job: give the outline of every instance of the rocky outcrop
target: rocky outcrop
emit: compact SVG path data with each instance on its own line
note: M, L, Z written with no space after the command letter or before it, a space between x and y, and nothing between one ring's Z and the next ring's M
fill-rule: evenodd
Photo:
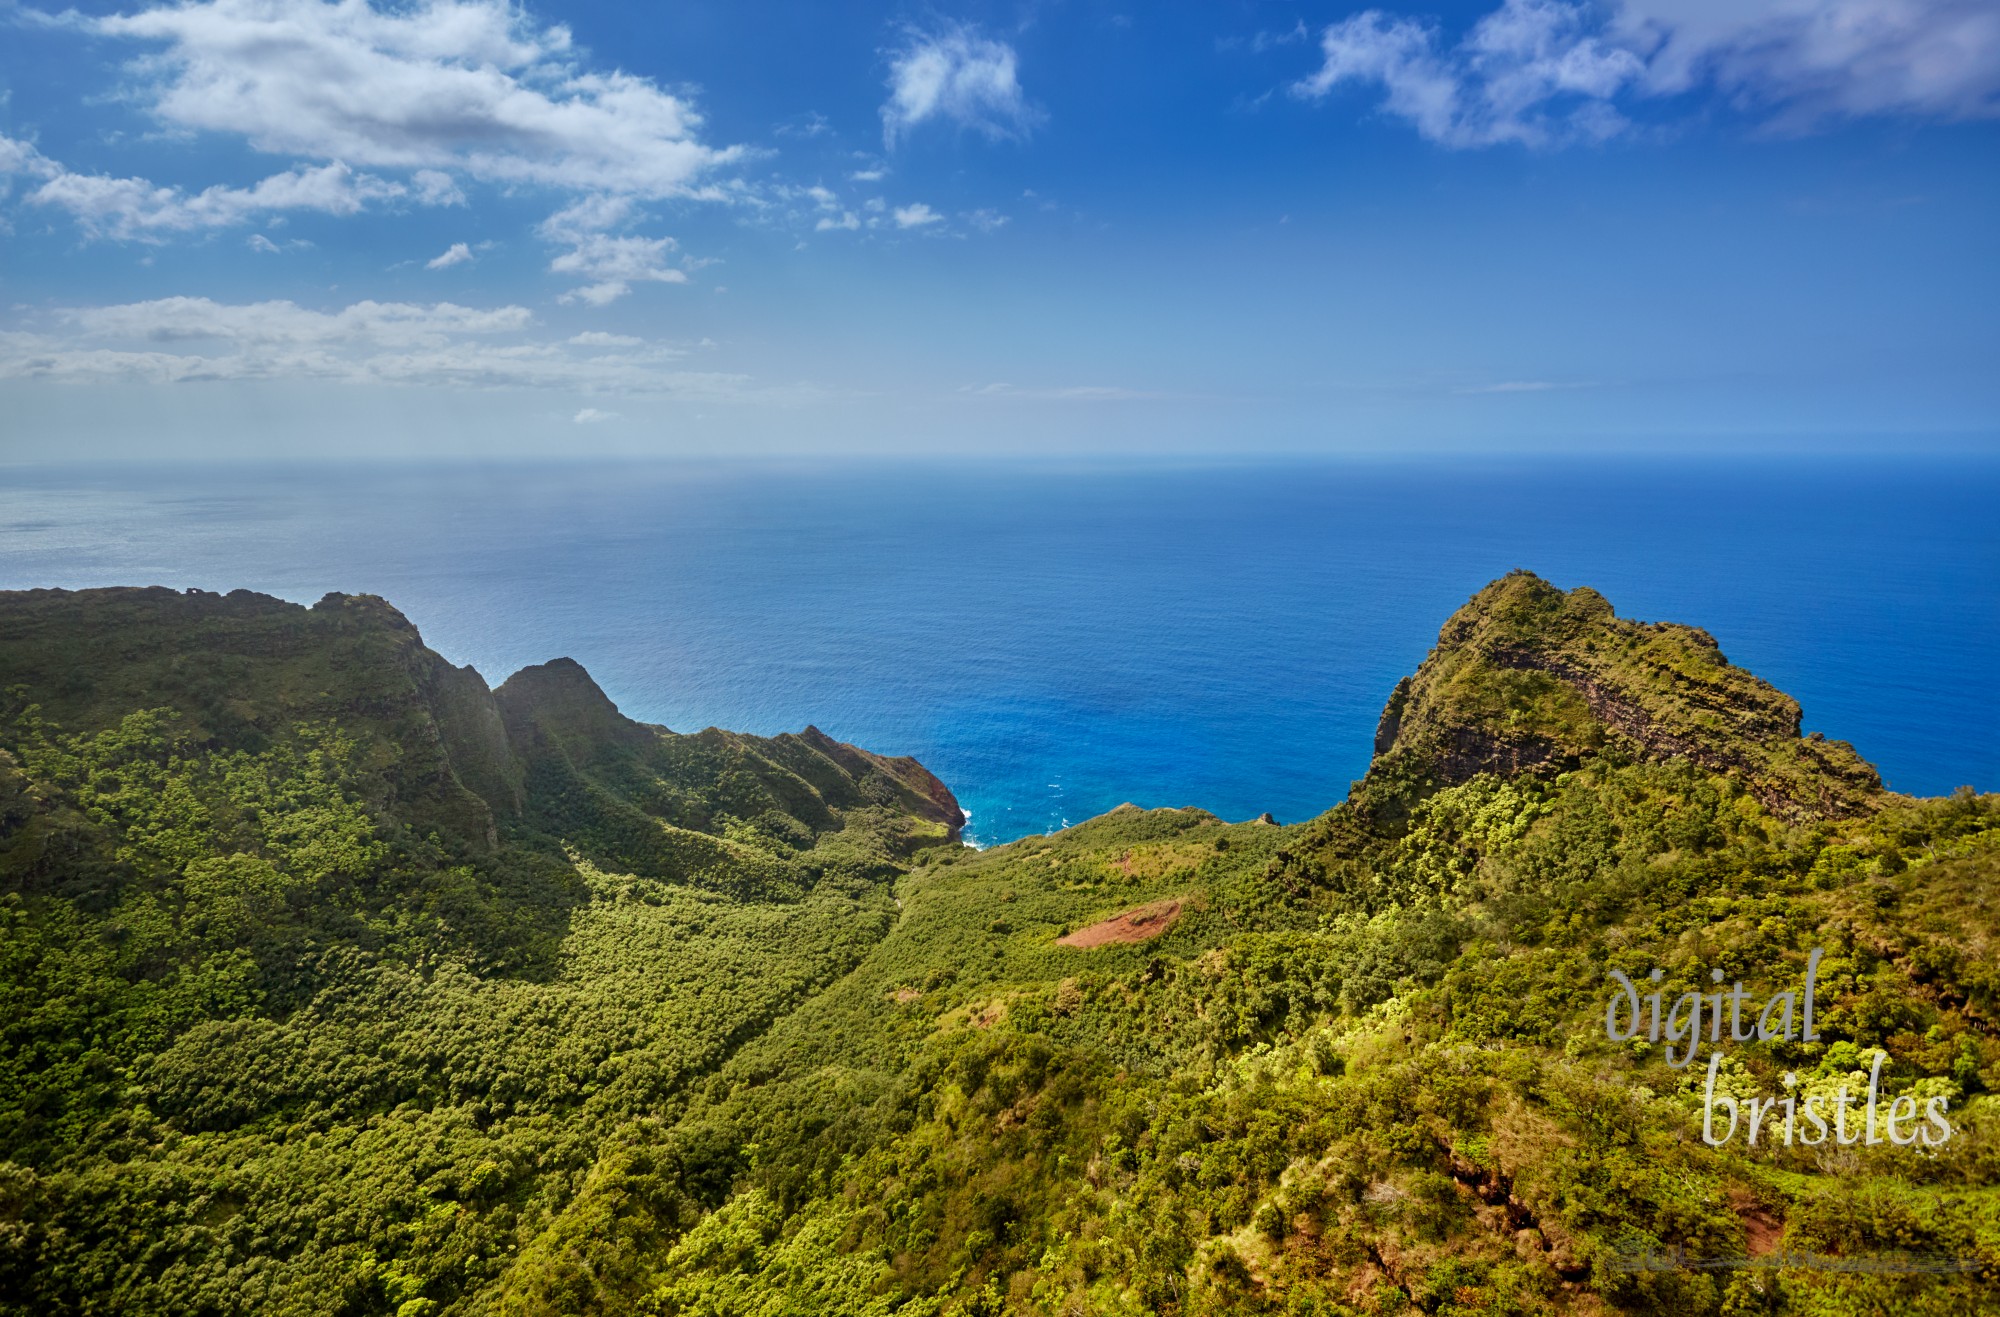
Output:
M1620 619L1602 596L1584 586L1565 592L1526 572L1515 572L1485 587L1445 623L1436 646L1415 674L1397 683L1377 727L1372 783L1418 781L1455 785L1483 772L1552 774L1576 767L1590 756L1609 753L1655 762L1681 758L1736 779L1767 808L1789 818L1844 817L1864 812L1884 798L1880 775L1845 743L1800 735L1801 711L1796 701L1727 661L1711 634L1691 626Z

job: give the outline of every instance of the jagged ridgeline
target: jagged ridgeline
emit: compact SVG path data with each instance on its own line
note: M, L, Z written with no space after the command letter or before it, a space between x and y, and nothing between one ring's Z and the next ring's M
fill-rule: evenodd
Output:
M816 730L766 739L711 729L687 736L624 718L580 665L567 658L522 670L493 691L471 667L455 667L427 648L407 619L378 597L332 594L309 609L255 593L117 589L0 593L0 668L13 720L50 738L133 730L187 757L321 753L334 741L357 800L388 833L429 837L463 855L493 854L504 839L549 843L602 868L744 894L797 896L827 864L897 859L955 837L962 815L946 787L912 760L871 755ZM57 854L77 839L53 840L67 819L49 813L16 838L17 864L34 869L36 846Z
M1801 736L1798 705L1728 662L1699 629L1619 620L1602 596L1513 573L1475 595L1384 709L1373 766L1344 803L1292 826L1136 806L980 853L956 844L957 802L928 772L820 736L679 735L627 721L573 662L529 668L496 689L434 655L381 600L333 595L310 610L259 597L110 591L0 595L0 1310L23 1313L760 1314L1987 1312L2000 1309L1999 799L1899 797L1846 745ZM1740 982L1759 1002L1800 983L1816 974L1816 1032L1710 1042L1715 1078L1648 1038L1606 1035L1612 969L1672 1000ZM1931 1144L1705 1140L1704 1103L1868 1087L1942 1107L1953 1137Z

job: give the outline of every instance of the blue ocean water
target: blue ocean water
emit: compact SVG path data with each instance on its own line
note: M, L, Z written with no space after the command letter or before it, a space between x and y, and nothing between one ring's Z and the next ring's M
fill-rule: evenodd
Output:
M1236 820L1268 810L1290 822L1330 807L1366 767L1375 720L1392 684L1421 661L1445 617L1485 582L1515 566L1603 591L1623 616L1693 622L1714 632L1729 657L1801 699L1807 728L1852 741L1899 790L2000 789L2000 462L1958 459L1353 462L1264 466L648 465L0 470L0 587L142 584L255 589L307 603L332 590L385 595L446 655L498 681L520 666L567 654L583 663L627 714L684 730L713 725L766 734L816 724L842 740L921 759L957 791L983 844L1049 830L1120 804L1199 805Z

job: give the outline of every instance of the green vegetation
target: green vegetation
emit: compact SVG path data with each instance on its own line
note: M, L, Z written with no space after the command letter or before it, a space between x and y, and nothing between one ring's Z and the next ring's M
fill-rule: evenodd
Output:
M496 690L435 658L385 604L335 596L310 611L262 599L131 591L0 595L0 1312L769 1314L1234 1313L1982 1313L2000 1305L2000 797L1895 798L1846 747L1799 739L1796 705L1723 661L1702 632L1618 620L1599 596L1512 575L1474 598L1386 712L1375 766L1347 803L1293 828L1134 807L983 853L955 845L956 802L923 770L824 738L673 734L625 721L574 663L529 668ZM1674 996L1740 980L1758 998L1796 986L1817 947L1818 1037L1711 1044L1732 1097L1863 1086L1878 1054L1885 1093L1946 1098L1956 1135L1941 1147L1703 1142L1704 1069L1673 1069L1660 1043L1606 1038L1611 968ZM1647 1254L1769 1260L1777 1249L1840 1258L1944 1256L1968 1269L1914 1276L1789 1267L1634 1270ZM1078 949L1056 940L1126 911L1179 907L1157 936Z

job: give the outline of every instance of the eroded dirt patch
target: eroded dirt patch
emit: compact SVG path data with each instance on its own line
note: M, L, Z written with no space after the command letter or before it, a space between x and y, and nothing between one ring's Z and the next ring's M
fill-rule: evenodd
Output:
M1085 949L1113 943L1138 943L1159 935L1174 923L1184 908L1182 899L1167 899L1134 909L1076 930L1056 940L1059 945Z

